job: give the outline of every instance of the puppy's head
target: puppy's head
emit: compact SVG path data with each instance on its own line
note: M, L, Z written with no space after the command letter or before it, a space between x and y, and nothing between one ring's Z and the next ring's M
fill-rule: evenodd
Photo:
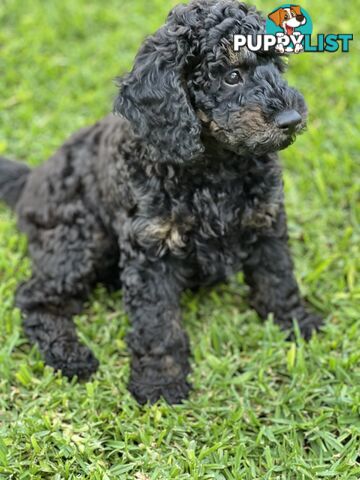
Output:
M215 141L225 148L241 154L261 154L285 148L305 126L306 108L303 97L295 90L289 87L281 76L284 64L276 53L264 53L255 54L244 48L237 53L232 50L233 34L263 34L265 23L256 10L234 0L196 0L187 5L179 5L170 13L165 25L145 41L136 58L132 71L121 80L120 92L115 105L115 111L121 114L131 122L135 132L157 151L156 157L158 161L184 163L200 158L209 140Z
M300 6L292 5L287 8L280 8L268 15L269 19L271 19L277 26L281 26L286 32L289 35L293 34L295 28L306 23L306 19L302 13Z

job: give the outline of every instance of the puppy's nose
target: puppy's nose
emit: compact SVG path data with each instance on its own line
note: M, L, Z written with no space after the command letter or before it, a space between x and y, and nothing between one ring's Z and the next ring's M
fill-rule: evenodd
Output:
M303 21L305 17L304 16L300 14L301 15L296 15L296 20L300 22L301 22Z
M293 129L300 123L302 119L299 113L295 110L286 110L276 115L275 120L276 125L280 128L283 129L290 128L288 129Z

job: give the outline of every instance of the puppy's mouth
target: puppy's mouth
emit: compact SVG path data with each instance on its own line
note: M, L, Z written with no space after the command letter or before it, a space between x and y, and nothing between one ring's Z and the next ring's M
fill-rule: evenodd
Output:
M283 128L281 129L274 125L261 132L250 132L246 139L242 138L237 144L234 150L240 153L251 152L257 155L262 155L267 153L271 153L285 149L295 142L297 135L301 134L305 127L305 121L293 128Z
M282 150L286 148L291 145L295 141L296 137L296 134L294 133L290 133L286 135L284 135L284 134L279 137L277 142L274 143L274 151L277 151Z
M306 115L300 115L297 111L291 110L282 111L270 119L265 120L264 116L260 108L254 108L240 111L230 119L230 122L222 126L220 121L211 120L202 112L197 112L203 124L205 134L214 138L227 149L240 155L252 153L256 155L260 155L274 152L285 149L295 141L297 135L301 133L305 128L306 124Z
M238 147L241 149L245 144L249 151L253 151L256 154L270 153L284 149L291 145L295 140L297 135L301 133L305 128L306 124L306 116L303 111L301 114L295 109L286 109L279 112L276 115L266 119L260 109L254 109L241 115L243 132L238 138Z
M275 117L273 121L279 138L280 149L286 148L288 146L295 140L296 134L300 133L304 130L305 126L305 120L301 114L297 110L293 109L288 109L278 113Z
M296 127L292 128L286 127L288 128L281 128L275 127L275 130L272 136L272 143L271 141L268 147L274 151L282 150L288 147L295 142L297 136L303 132L306 127L306 123L303 119Z

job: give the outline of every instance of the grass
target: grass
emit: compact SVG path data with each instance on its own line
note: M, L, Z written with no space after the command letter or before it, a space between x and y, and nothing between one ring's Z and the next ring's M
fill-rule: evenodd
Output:
M303 91L310 107L309 131L283 154L290 234L298 278L304 294L326 318L326 327L308 343L287 341L270 319L263 324L246 304L246 289L240 276L214 289L183 297L184 321L190 335L193 351L193 391L187 403L171 408L161 401L156 406L139 408L126 389L129 366L124 339L129 324L121 306L121 293L110 295L99 286L77 323L83 340L91 346L102 363L99 371L88 384L69 382L44 365L35 347L31 349L22 333L20 316L12 303L16 284L30 274L30 263L26 255L26 239L17 232L14 218L4 206L0 206L0 479L94 479L152 479L246 479L286 480L329 479L358 480L360 476L360 364L359 209L359 49L356 35L349 54L305 54L292 58L288 80ZM101 1L93 0L32 1L4 0L0 2L0 152L35 166L43 162L70 133L110 112L115 91L113 77L129 68L143 36L160 25L173 2L163 0ZM350 1L304 0L301 4L312 15L316 32L357 33L357 16ZM266 12L274 9L275 3L263 0L256 4Z

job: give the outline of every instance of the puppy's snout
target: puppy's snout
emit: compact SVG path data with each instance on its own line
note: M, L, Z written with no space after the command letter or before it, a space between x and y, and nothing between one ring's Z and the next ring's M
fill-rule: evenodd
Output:
M293 129L302 121L302 117L301 116L296 110L286 110L276 115L275 120L275 122L278 127L282 129L288 129L292 130Z
M296 20L300 22L304 22L302 21L306 18L302 15L296 15Z

